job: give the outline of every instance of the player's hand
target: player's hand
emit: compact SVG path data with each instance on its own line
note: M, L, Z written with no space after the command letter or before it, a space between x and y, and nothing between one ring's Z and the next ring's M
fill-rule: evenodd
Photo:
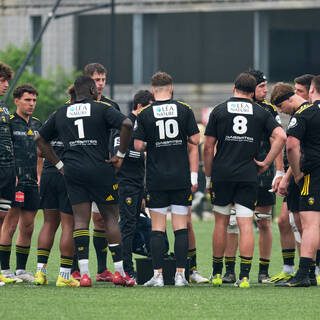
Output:
M267 164L263 161L259 161L255 159L254 160L255 162L258 167L258 175L261 175L263 173L269 168L269 164Z
M194 193L195 193L198 188L198 184L195 184L191 186L191 192Z
M287 190L289 182L286 180L288 179L282 178L279 183L278 186L277 190L274 192L277 192L277 194L283 197L285 197L287 194L288 193Z
M143 197L141 204L141 208L144 212L146 208L146 201Z
M106 160L107 163L111 163L114 167L116 172L118 172L122 164L123 160L123 158L120 158L116 156L112 157L110 160Z
M58 171L63 175L64 175L64 171L63 167Z
M304 177L304 173L302 172L301 172L296 176L294 176L295 183L298 185L299 181Z

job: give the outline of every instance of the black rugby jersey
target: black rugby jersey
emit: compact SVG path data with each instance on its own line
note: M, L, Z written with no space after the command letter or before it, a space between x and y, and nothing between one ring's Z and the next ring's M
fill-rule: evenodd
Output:
M305 173L309 173L319 168L320 168L320 99L312 104L305 104L300 107L295 113L291 119L288 126L287 133L288 136L292 136L300 140L302 151L303 149L302 165L301 170Z
M206 128L205 135L216 137L218 141L217 148L217 152L213 160L212 169L212 180L233 181L257 181L257 166L254 161L257 156L264 133L270 136L273 130L279 125L273 117L271 113L266 111L260 106L248 99L234 97L216 106L210 114L209 121Z
M15 112L10 119L13 135L13 141L16 172L18 179L18 186L37 186L37 160L38 158L36 145L34 141L35 136L38 132L41 126L40 120L31 116L28 123L21 117Z
M59 139L55 139L50 142L50 143L54 151L59 158L63 161L64 146L62 141L58 140ZM49 161L46 159L45 158L43 165L42 174L52 172L59 173L58 169Z
M125 116L106 103L94 101L90 99L85 99L71 104L66 104L53 113L44 124L40 131L40 135L49 142L57 138L63 142L65 151L63 155L64 167L64 172L67 177L72 180L79 183L90 183L99 186L104 186L107 180L113 183L115 178L113 165L105 162L109 157L109 135L110 129L115 128L120 129Z
M189 161L187 145L187 138L199 132L195 118L190 106L182 102L174 100L168 100L164 101L156 101L152 104L141 109L137 118L137 127L134 133L134 138L147 142L146 181L146 186L148 191L165 190L176 190L191 187Z
M12 138L12 133L10 125L10 115L9 111L5 105L0 101L0 142L1 140L0 147L0 167L13 167L14 165L13 147Z
M101 95L101 97L100 101L103 102L107 103L109 104L117 110L120 111L120 107L119 106L116 102L109 98L103 95Z
M269 168L262 174L258 176L259 186L267 188L270 188L272 183L273 178L275 173L274 170L274 164L271 164ZM256 159L260 161L263 161L267 155L270 150L271 146L269 137L265 132L260 143L260 146L258 154ZM279 115L275 106L270 103L266 100L264 100L260 102L254 101L267 111L271 113L275 120L281 125L281 120Z
M144 152L135 151L134 146L134 139L132 138L122 164L117 174L118 183L122 185L132 185L138 187L144 187L145 165L145 161ZM119 131L117 131L113 138L114 144L114 153L116 153L118 149L120 144L120 140ZM134 131L137 127L136 117L132 112L128 117L134 125Z

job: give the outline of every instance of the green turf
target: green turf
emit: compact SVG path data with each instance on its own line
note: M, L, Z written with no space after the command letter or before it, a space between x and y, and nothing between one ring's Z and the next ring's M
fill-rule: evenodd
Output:
M320 293L319 288L278 288L257 284L258 256L259 251L255 250L254 259L251 275L252 288L242 289L227 285L220 288L214 288L210 285L200 285L183 288L168 287L162 288L145 288L140 286L132 288L116 288L109 284L93 282L93 288L55 288L55 282L59 268L59 259L58 242L57 240L50 256L48 268L49 285L45 287L38 287L26 284L8 285L0 288L0 319L151 319L269 319L319 319L319 313L318 309ZM198 266L203 275L209 276L211 271L211 240L213 225L213 221L206 222L196 221L194 225L197 240ZM270 273L273 274L281 270L282 263L278 229L274 222L272 226L274 237ZM42 214L39 213L36 220L33 242L27 270L34 271L36 264L36 249L37 235L42 224ZM90 248L91 272L95 276L96 265L93 247ZM15 265L15 258L13 253L10 265ZM109 253L107 266L111 267L111 258ZM240 265L237 260L237 270Z

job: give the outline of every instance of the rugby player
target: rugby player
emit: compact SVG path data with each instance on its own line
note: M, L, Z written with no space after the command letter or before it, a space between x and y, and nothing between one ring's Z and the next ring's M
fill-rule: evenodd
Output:
M137 118L137 128L134 133L134 146L137 151L147 151L146 177L147 198L146 198L152 222L151 244L152 262L155 275L143 285L150 287L156 286L161 288L164 284L162 271L163 267L167 208L171 207L172 225L175 237L174 249L176 261L175 286L184 286L189 285L185 278L185 269L187 261L188 241L187 221L188 207L192 199L191 190L191 179L187 143L198 144L200 139L199 132L191 107L184 103L172 99L173 88L171 76L164 72L158 72L151 77L151 91L156 101L149 106L142 108Z

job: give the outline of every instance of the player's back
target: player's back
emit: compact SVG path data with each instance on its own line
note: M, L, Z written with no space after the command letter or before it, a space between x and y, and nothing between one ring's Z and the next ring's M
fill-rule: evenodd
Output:
M59 138L63 142L65 150L63 155L65 167L65 174L77 180L82 180L94 182L98 184L104 180L107 175L113 174L113 166L105 162L109 157L109 148L108 144L110 131L111 128L120 128L121 124L125 117L113 108L101 102L94 101L90 99L86 99L70 104L66 104L57 111L55 115L56 119L55 123Z
M137 138L147 142L147 186L148 190L167 190L185 188L190 187L190 172L187 145L188 137L193 135L199 132L194 116L190 106L184 103L173 100L167 100L165 101L156 101L151 105L142 109L138 117Z
M217 180L240 181L257 181L257 167L254 161L259 149L260 142L263 137L264 131L269 137L274 127L277 125L271 114L258 105L248 99L240 98L232 98L227 101L215 107L211 114L207 128L206 134L214 131L212 135L216 137L218 141L217 150L213 163L213 178Z

